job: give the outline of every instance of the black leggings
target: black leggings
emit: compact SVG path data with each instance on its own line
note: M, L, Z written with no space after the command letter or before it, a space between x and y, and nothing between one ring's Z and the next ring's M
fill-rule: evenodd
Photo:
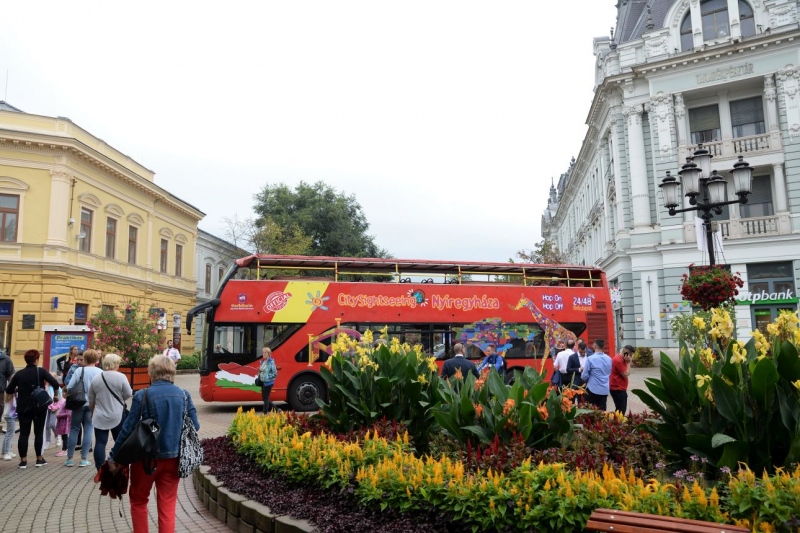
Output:
M273 406L270 400L270 395L273 385L266 386L262 386L263 413L265 414L272 410L273 410Z
M37 457L41 457L44 438L44 427L46 419L46 409L43 409L32 418L23 414L19 414L20 431L18 445L19 456L21 460L27 457L28 448L28 444L31 428L31 424L33 424L34 434L34 448Z

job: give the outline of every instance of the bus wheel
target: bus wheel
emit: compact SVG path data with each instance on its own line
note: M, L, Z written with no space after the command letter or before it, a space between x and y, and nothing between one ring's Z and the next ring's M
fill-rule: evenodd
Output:
M298 412L316 411L319 408L316 402L317 397L323 400L327 398L326 390L323 382L320 377L312 375L304 375L295 379L291 385L288 392L287 399L289 404L292 409Z

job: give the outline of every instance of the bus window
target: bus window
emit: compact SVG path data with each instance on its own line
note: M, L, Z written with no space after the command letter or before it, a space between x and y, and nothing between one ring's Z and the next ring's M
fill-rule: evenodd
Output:
M214 349L211 358L211 370L217 371L219 363L234 362L242 366L255 360L260 356L260 348L263 344L259 342L263 337L263 326L254 324L215 324L212 332Z
M540 327L538 323L509 323L503 322L498 319L488 319L477 323L468 324L455 328L454 342L460 342L466 346L466 356L470 359L476 359L484 357L484 349L489 344L494 344L498 353L509 359L541 358L546 354L545 333ZM586 325L582 323L561 323L560 326L573 333L578 337L586 330Z

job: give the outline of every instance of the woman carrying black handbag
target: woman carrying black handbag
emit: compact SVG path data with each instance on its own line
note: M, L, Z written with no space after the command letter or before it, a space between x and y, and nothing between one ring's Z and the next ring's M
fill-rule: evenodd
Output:
M48 464L42 455L42 450L44 438L44 426L48 407L35 399L36 391L49 383L55 391L59 386L57 380L48 372L38 366L40 355L38 350L33 349L25 352L24 357L27 366L15 374L11 379L6 389L6 401L10 401L13 394L18 393L17 402L17 410L20 429L18 445L20 461L19 468L23 469L27 468L27 461L28 441L32 424L35 437L34 446L36 457L36 466L39 467Z
M165 355L157 355L149 360L148 371L151 381L150 387L136 393L133 397L130 412L109 455L108 462L110 472L114 472L120 467L113 459L145 414L158 425L158 451L155 469L148 473L142 461L133 462L130 466L130 485L129 492L133 533L148 532L148 515L147 506L152 486L156 486L159 532L170 532L175 530L175 509L180 478L178 472L179 456L181 448L181 436L185 412L197 430L199 426L195 407L189 394L173 384L176 369L174 363Z

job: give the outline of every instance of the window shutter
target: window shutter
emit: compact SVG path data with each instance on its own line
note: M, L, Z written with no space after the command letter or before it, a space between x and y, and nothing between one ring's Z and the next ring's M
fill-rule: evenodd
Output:
M612 340L609 338L608 321L608 317L607 313L591 312L586 313L587 329L587 338L592 342L597 339L604 339L607 344Z
M756 204L763 203L772 203L771 186L771 180L770 176L754 176L752 183L752 189L751 193L748 197L748 203Z
M689 115L691 130L693 132L720 129L720 124L718 107L715 103L714 105L706 106L689 110Z
M751 124L760 122L764 122L762 98L759 96L742 100L734 101L730 103L731 118L732 126L734 127L747 124Z

